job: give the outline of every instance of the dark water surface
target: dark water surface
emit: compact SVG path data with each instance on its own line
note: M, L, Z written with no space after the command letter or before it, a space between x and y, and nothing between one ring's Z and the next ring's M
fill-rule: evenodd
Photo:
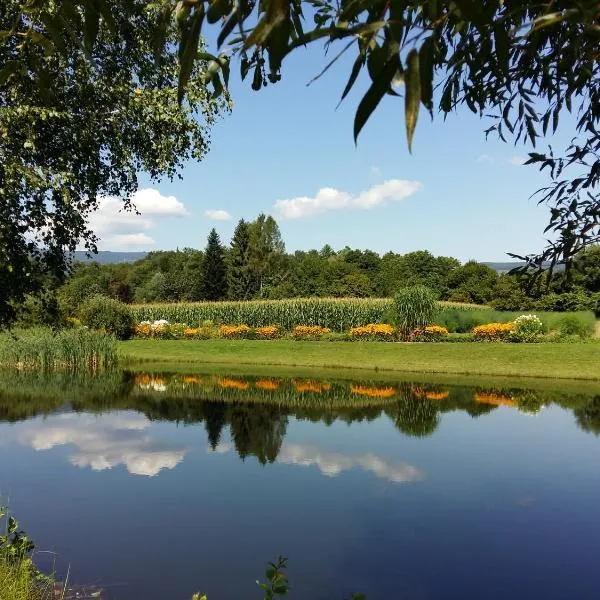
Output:
M293 599L340 600L363 591L370 600L461 598L594 599L600 596L597 585L600 520L600 394L557 391L550 385L498 387L473 380L473 387L386 380L361 381L210 375L120 373L87 379L65 375L47 376L0 375L0 493L40 548L57 554L39 554L41 562L55 560L61 571L69 564L72 581L103 586L110 600L188 600L195 591L207 592L209 600L241 600L261 597L254 580L263 576L265 562L282 554L288 556Z

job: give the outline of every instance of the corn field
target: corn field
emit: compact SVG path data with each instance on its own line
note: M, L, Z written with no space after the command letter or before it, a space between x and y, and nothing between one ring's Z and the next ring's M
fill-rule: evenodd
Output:
M318 325L339 332L345 332L354 327L375 323L389 322L392 317L393 300L388 298L352 299L308 298L301 299L254 301L237 301L182 303L164 303L131 305L130 309L135 322L150 321L165 319L171 323L182 323L194 327L198 326L204 321L211 321L217 325L228 325L245 324L251 327L259 327L276 324L285 330L291 330L297 325ZM457 303L441 303L442 307L446 306L459 310L470 310L479 306Z

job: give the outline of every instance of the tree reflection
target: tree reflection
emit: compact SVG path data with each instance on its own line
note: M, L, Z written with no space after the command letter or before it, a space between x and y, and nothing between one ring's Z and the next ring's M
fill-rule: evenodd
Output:
M595 396L588 404L581 408L576 408L574 412L578 426L583 430L594 434L600 437L600 396Z

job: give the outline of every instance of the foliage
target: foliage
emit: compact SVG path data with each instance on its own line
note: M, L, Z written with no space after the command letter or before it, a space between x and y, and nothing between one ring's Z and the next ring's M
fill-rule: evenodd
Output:
M164 176L172 178L189 159L201 160L208 148L208 131L226 103L211 96L203 81L208 64L198 60L188 73L186 103L178 102L177 85L182 73L178 58L175 27L168 25L161 40L154 38L155 14L147 9L146 2L134 0L114 3L110 18L101 10L84 10L67 2L36 3L33 14L22 14L22 0L4 0L0 5L0 187L2 194L0 211L0 325L15 319L15 306L25 295L41 291L49 275L61 279L68 268L69 255L80 243L94 251L97 237L87 227L88 216L107 198L117 198L125 209L134 209L130 200L138 188L138 174L143 171L153 182ZM73 22L67 26L62 10L67 10ZM85 42L77 33L86 30Z
M399 291L394 298L394 313L395 323L403 340L408 340L412 332L416 329L423 328L431 324L439 308L434 293L428 288L424 286L412 286Z
M25 330L17 330L13 332L0 334L0 365L24 368L32 368L44 370L50 370L56 368L74 370L96 370L114 366L117 361L117 350L114 337L103 333L81 329L64 329L56 332L46 328L32 328Z
M536 315L530 314L518 316L514 322L514 330L512 333L512 339L521 342L534 342L539 340L544 332L543 322Z
M504 323L491 323L475 327L472 332L473 336L473 339L480 341L506 341L510 340L515 331L516 327L514 322L508 322Z
M115 336L119 339L126 339L130 337L133 324L133 319L127 306L115 299L97 295L86 300L78 309L78 315L82 324L90 329L104 331Z
M214 301L221 300L227 297L227 269L224 256L224 250L221 245L219 235L213 227L209 234L206 248L202 265L202 283L203 297L205 300Z

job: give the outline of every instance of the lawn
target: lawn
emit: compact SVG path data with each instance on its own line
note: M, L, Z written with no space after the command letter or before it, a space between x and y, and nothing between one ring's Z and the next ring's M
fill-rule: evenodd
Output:
M343 369L358 369L421 373L458 374L600 380L600 343L550 343L528 344L488 343L433 343L409 344L378 342L299 342L291 340L215 340L132 340L120 343L120 353L124 360L130 362L192 363L200 364L314 367L331 367Z

